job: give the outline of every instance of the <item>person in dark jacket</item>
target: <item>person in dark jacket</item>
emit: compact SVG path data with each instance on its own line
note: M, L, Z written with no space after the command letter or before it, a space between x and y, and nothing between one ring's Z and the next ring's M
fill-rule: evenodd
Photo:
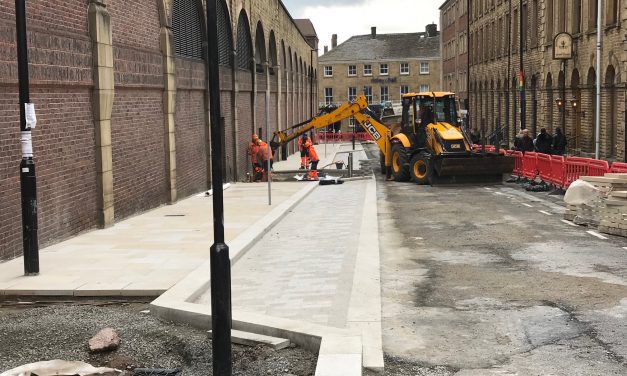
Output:
M547 154L551 154L552 144L552 136L547 132L545 128L541 128L540 134L537 137L535 143L535 148L537 152Z
M552 144L553 153L557 155L563 155L565 152L567 144L567 141L565 136L562 132L561 128L557 127L556 130L555 136L553 137Z
M521 150L524 152L529 151L534 151L534 147L533 140L529 135L527 129L523 129L522 132L523 134L520 142L521 146Z

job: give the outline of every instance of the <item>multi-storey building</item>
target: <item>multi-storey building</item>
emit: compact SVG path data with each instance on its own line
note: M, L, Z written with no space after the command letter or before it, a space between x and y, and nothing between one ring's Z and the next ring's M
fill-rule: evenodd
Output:
M375 26L371 30L371 34L354 36L338 46L333 41L332 50L319 57L318 68L318 78L320 106L341 104L354 99L359 95L364 94L369 104L378 104L382 103L392 105L399 103L402 93L435 90L441 90L441 67L440 40L436 24L427 25L426 32L393 34L377 34ZM354 127L354 119L343 120L342 127L344 132Z
M34 157L37 163L39 244L43 247L87 230L114 225L116 221L207 189L211 178L206 60L205 0L106 0L33 0L26 2L29 50L30 96L36 107L38 123L33 132ZM315 31L304 22L296 23L281 1L218 0L217 7L221 114L225 155L223 168L226 180L243 181L251 169L246 150L252 132L259 132L265 140L268 122L270 132L312 117L317 64ZM0 260L14 257L22 253L20 185L20 115L16 50L14 2L0 0L0 195Z
M442 61L442 89L447 91L454 92L459 102L459 109L467 109L468 63L468 14L467 10L468 0L446 0L440 8L441 41Z
M597 0L534 0L514 1L489 0L470 2L470 78L471 116L473 127L484 127L489 134L499 127L505 127L510 144L515 134L522 127L521 113L525 114L524 125L535 136L543 126L550 132L561 126L567 135L569 152L590 156L595 150L595 114L600 110L600 157L612 160L624 160L627 139L625 135L625 92L627 77L621 71L627 61L626 46L623 31L627 21L627 9L617 0L607 0L603 2L601 25L597 25ZM573 35L573 57L563 62L553 59L553 38L562 31ZM596 44L597 26L602 28L601 66L596 65ZM601 71L601 106L597 110L595 98L597 69ZM521 93L519 77L522 48L524 97Z

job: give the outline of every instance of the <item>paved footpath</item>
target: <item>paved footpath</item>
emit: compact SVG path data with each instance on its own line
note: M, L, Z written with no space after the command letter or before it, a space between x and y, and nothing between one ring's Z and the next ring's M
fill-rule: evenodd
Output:
M235 264L232 271L232 290L233 308L273 316L299 320L341 328L345 327L359 241L365 192L368 181L348 181L344 184L318 187L288 214ZM210 292L199 297L197 303L210 303Z

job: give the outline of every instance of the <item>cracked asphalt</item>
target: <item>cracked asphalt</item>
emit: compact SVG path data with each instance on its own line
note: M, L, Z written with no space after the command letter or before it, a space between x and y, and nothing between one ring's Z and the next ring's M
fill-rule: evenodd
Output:
M562 221L561 197L540 193L526 193L519 185L434 187L384 181L377 171L380 239L382 268L383 336L387 375L627 375L627 252L627 238L609 236L602 240L588 233L589 228L570 225Z

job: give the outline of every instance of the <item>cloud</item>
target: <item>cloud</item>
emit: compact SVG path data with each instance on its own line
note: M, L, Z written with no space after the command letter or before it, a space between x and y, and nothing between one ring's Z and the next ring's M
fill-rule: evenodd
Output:
M439 23L439 2L396 0L366 0L358 2L352 1L341 1L309 1L303 10L303 18L310 18L319 37L320 52L322 53L323 46L331 44L331 34L338 34L338 44L355 35L369 34L372 26L377 26L377 33L404 33L425 31L425 26L432 22ZM319 4L323 2L333 5L323 6Z
M294 18L306 18L303 13L304 9L311 6L332 6L355 5L365 4L368 0L282 0L283 3Z

